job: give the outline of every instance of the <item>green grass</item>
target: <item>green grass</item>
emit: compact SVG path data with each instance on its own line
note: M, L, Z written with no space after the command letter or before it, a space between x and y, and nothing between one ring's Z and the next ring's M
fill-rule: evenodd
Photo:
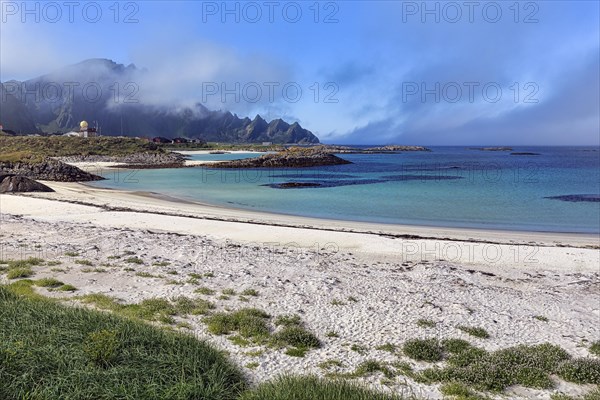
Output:
M161 262L155 262L151 265L161 267L169 266L171 264L168 262L165 261Z
M458 383L448 383L441 386L440 390L443 395L452 398L456 400L483 400L487 397L482 396L466 386L462 384Z
M536 315L532 318L536 318L535 319L543 322L547 322L550 320L547 317L539 315Z
M222 289L222 294L224 295L231 296L229 295L234 295L236 294L235 290L231 289L224 289L223 291Z
M162 147L152 143L133 138L100 137L92 138L83 138L56 136L48 137L14 137L0 136L0 149L2 149L2 154L0 154L0 160L11 161L17 161L27 158L60 157L78 155L93 155L120 156L132 154L149 152L154 153L165 153Z
M168 324L174 324L173 316L198 315L206 314L210 310L214 308L214 304L202 299L191 299L184 297L180 297L170 300L155 298L148 299L136 304L122 304L117 299L101 294L91 294L78 297L82 302L92 304L100 309L109 310L121 315L137 319L152 321L156 321Z
M172 299L172 301L176 307L177 313L187 315L187 314L196 315L204 315L208 314L211 310L215 309L215 305L211 302L200 298L193 299L183 296Z
M44 263L44 259L39 258L35 257L29 257L29 258L24 261L26 261L28 265L35 266L41 265Z
M331 360L324 361L318 364L318 367L324 370L328 370L334 368L342 368L345 366L344 365L341 361L333 359Z
M64 283L54 278L45 278L34 281L35 285L40 287L55 288L59 287L64 285Z
M135 276L147 278L160 278L160 277L151 273L145 271L135 272Z
M363 354L367 352L368 348L364 346L356 344L353 344L350 346L350 350L356 352L360 354Z
M386 351L392 353L392 354L396 352L397 348L397 346L393 344L389 343L387 343L376 347L377 350Z
M552 399L550 400L599 400L600 398L600 387L597 387L597 388L590 391L582 396L578 397L575 397L560 393L551 394L550 398Z
M33 275L34 275L33 270L29 267L18 267L16 268L8 269L7 276L8 279L12 279L27 278Z
M49 261L45 264L48 266L57 266L62 264L62 262L61 261L53 260L51 261Z
M137 257L130 257L124 260L124 262L131 264L133 264L140 265L144 263L143 260Z
M295 347L290 347L292 348L288 348L285 350L285 354L292 357L296 357L300 358L304 357L309 350L308 348L300 347L299 348Z
M267 322L270 316L261 310L250 308L238 310L230 313L223 312L215 313L205 318L204 321L207 325L208 332L218 335L225 335L234 332L238 333L245 338L261 339L269 336L270 332Z
M423 319L419 319L416 323L419 327L428 328L432 328L436 327L436 322L431 320Z
M232 336L228 337L228 340L232 343L238 346L243 347L247 347L253 345L253 342L238 335L234 335L236 336Z
M593 342L589 349L589 352L592 354L600 357L600 341L595 341L597 342Z
M84 259L80 259L73 261L77 264L85 266L93 266L93 264L90 260Z
M3 260L1 264L7 265L7 267L3 267L0 271L1 272L7 271L7 278L10 279L28 278L34 275L34 272L31 267L34 266L38 266L43 264L44 260L40 258L32 257L28 257L30 258L19 260Z
M241 295L246 296L253 296L255 297L259 295L259 293L257 290L253 289L249 288L251 289L245 289L241 294Z
M363 377L367 376L372 375L379 372L383 373L386 378L392 378L396 375L385 363L375 360L366 360L359 364L356 369L352 375L355 377Z
M472 327L461 325L457 327L457 328L466 333L474 337L486 339L490 337L489 333L484 329L479 327Z
M401 398L396 396L375 392L345 381L337 380L327 380L312 376L295 377L287 376L283 376L271 382L264 383L252 390L245 392L240 396L239 400L400 400Z
M600 385L600 360L593 358L579 358L577 359L569 360L561 364L558 369L558 375L562 378L568 381L581 384L595 384Z
M469 349L473 347L468 341L461 339L452 338L450 339L445 339L441 342L444 349L447 353L458 353Z
M303 326L302 321L296 316L281 316L276 319L274 325L283 327L273 333L269 323L270 316L261 310L250 308L246 308L231 312L217 312L203 319L209 332L218 335L227 335L233 333L238 334L230 339L237 344L244 346L251 342L268 345L280 348L285 348L285 353L291 356L303 357L308 350L322 346L320 340Z
M280 330L273 335L273 339L276 344L283 346L292 346L298 348L304 349L317 348L321 347L321 342L315 335L307 330L303 326L295 325L289 325Z
M471 346L450 355L447 360L448 364L442 368L435 368L424 370L420 375L420 379L425 382L460 383L478 390L501 391L510 386L519 384L528 387L539 389L546 389L554 387L549 375L557 373L564 378L567 377L571 379L577 375L582 380L589 381L598 365L570 365L570 356L566 351L557 346L549 344L542 344L533 346L521 345L491 352Z
M420 361L436 362L443 360L444 351L443 347L437 339L412 339L405 342L403 346L403 351L405 355L415 360Z
M294 314L292 315L281 315L277 317L276 318L274 322L275 326L297 326L302 325L302 321L299 315Z
M70 292L72 292L78 290L76 287L70 284L65 284L63 285L51 290L57 291Z
M213 295L215 292L215 290L205 287L201 287L196 289L195 288L195 292L200 294L207 295Z
M92 399L200 399L235 400L246 386L242 373L221 352L191 336L166 331L144 323L101 312L64 306L45 299L36 300L18 296L5 287L0 287L0 352L0 399L59 399L72 400L85 398Z

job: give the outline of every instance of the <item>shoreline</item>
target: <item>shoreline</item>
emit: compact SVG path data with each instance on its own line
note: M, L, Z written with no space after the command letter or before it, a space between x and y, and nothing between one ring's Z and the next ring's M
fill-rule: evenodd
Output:
M308 352L305 357L296 357L258 343L238 344L230 336L210 333L202 316L177 316L168 327L192 334L228 352L237 365L242 366L251 383L265 382L282 373L324 375L330 372L350 373L370 359L391 365L397 361L406 362L416 372L433 365L383 350L383 346L400 348L407 340L417 338L460 338L488 351L547 342L562 347L574 357L589 357L588 344L600 338L598 297L600 253L594 237L509 232L441 230L437 228L393 226L332 221L264 213L196 203L153 193L98 188L78 183L45 182L58 192L14 195L0 194L1 259L42 258L48 262L32 268L35 279L53 278L76 288L71 294L36 287L36 293L74 305L90 307L76 300L87 295L104 295L121 304L138 304L144 300L184 298L210 300L216 313L254 307L273 316L297 315L324 345ZM356 378L356 382L385 392L420 394L423 398L442 399L438 384L419 383L408 375L383 385L380 373ZM516 386L490 398L548 399L555 390L579 396L589 388L559 380L552 391ZM470 336L459 328L463 326L482 327L491 335L486 339ZM343 359L343 365L327 371L321 365ZM432 322L432 328L418 324L422 319ZM0 284L12 281L0 275Z
M144 229L155 232L168 232L186 235L202 235L219 240L232 240L240 243L279 244L283 243L306 249L332 247L341 251L350 252L365 260L431 262L442 260L483 267L491 270L507 267L534 269L544 268L562 270L571 263L576 270L591 270L600 263L599 240L596 235L457 229L378 224L301 217L232 208L176 199L160 194L144 192L132 192L114 189L99 188L79 183L42 182L57 191L53 193L37 193L14 195L0 195L0 212L39 220L87 223L114 229ZM571 262L573 254L577 254L577 263Z
M106 193L113 193L117 201L126 201L131 207L126 211L182 217L186 217L228 222L234 222L279 227L309 229L325 231L378 235L409 239L425 239L451 241L463 240L480 243L501 244L530 243L535 242L539 245L549 246L564 245L578 247L595 246L600 248L600 233L536 231L453 227L429 225L416 225L333 219L304 216L264 211L257 211L231 206L208 203L171 196L157 192L143 191L134 191L94 186L79 182L63 182L39 181L53 189L61 195L55 198L51 193L40 193L18 194L16 196L39 198L88 206L101 207L109 210L113 208L105 203L89 199L85 201L81 199L80 193L102 196ZM178 212L174 210L176 205L185 205L191 207ZM152 206L159 206L171 210L171 212L160 212ZM148 209L144 209L144 200L151 200ZM219 216L218 211L224 212L225 216ZM75 196L68 198L67 193ZM125 208L119 205L119 209Z
M411 236L416 238L446 240L468 240L485 243L504 243L508 241L503 238L510 236L518 237L523 242L529 242L531 237L536 242L546 243L551 242L564 242L573 243L577 246L595 246L600 249L600 232L584 232L516 229L489 227L468 227L437 225L435 223L424 225L405 223L347 220L323 217L316 217L261 210L257 211L232 205L208 203L199 200L179 198L156 192L142 191L134 191L104 187L89 186L85 181L79 183L92 189L109 190L130 195L162 199L174 203L183 203L192 204L213 209L235 210L241 218L258 216L270 222L263 223L268 225L296 227L299 221L302 226L311 225L316 229L323 224L330 224L336 230L350 229L362 232L376 230L387 232L391 235L407 237ZM79 162L70 164L90 173L101 174L101 170L134 170L130 168L120 168L125 163L95 162ZM224 162L220 160L186 160L182 168L209 167L213 164ZM195 151L177 151L182 154L209 154L209 150L197 150ZM39 181L51 187L61 182ZM232 151L230 153L246 153L265 154L260 152L242 151ZM483 235L483 239L473 239L479 235ZM441 236L435 233L442 232Z

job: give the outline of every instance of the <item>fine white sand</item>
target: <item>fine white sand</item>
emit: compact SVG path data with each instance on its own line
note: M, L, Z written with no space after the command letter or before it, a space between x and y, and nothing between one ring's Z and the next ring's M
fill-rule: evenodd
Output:
M274 315L296 313L323 342L323 348L311 351L303 358L289 357L280 350L257 347L238 347L222 336L209 335L199 316L186 319L195 335L227 350L240 366L256 362L259 367L245 370L253 381L268 380L281 373L324 373L317 365L325 360L340 360L345 366L335 372L351 372L362 360L407 361L417 370L429 366L375 348L386 343L401 345L406 339L422 337L463 338L490 351L518 344L555 343L576 356L587 356L590 342L600 339L600 260L598 236L416 227L334 221L253 212L179 201L156 195L93 188L81 184L45 182L58 192L22 195L0 195L1 259L35 256L63 262L57 267L36 267L36 277L52 276L78 287L76 294L105 293L131 303L154 297L199 296L212 300L220 310L254 306ZM381 385L381 374L359 380L379 389L420 395L426 398L442 398L436 386L420 384L402 376L388 386ZM552 392L515 387L508 390L509 398L549 398ZM232 288L238 293L250 287L259 291L259 297L218 299L219 291ZM123 260L108 258L128 251L145 260L143 265L133 265L135 271L126 271ZM470 337L456 328L457 324L482 327L492 335L488 340ZM555 391L578 395L588 388L559 381ZM202 285L218 291L215 296L204 296L193 292ZM99 271L76 264L75 258L89 259ZM417 319L435 320L436 328L418 327ZM190 274L214 273L194 283ZM148 278L137 276L140 271L160 277ZM365 348L364 353L351 350L352 344ZM68 257L67 252L79 252L79 257ZM548 321L537 320L535 316L547 317ZM326 336L334 330L339 337ZM151 265L166 261L166 266ZM57 295L40 289L43 294Z

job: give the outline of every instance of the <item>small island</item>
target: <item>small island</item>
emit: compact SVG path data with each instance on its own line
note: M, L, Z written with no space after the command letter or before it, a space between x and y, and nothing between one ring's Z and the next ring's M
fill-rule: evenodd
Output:
M511 147L473 147L468 149L470 150L489 151L513 151L513 148Z
M300 168L337 165L351 164L351 162L336 156L326 151L319 147L311 148L305 148L294 147L272 154L266 154L259 157L221 162L212 164L210 168Z

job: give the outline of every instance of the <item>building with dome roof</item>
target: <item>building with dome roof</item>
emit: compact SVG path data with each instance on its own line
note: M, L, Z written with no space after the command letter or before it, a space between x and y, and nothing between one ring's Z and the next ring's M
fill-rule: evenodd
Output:
M89 125L87 121L84 120L80 122L80 125L79 136L88 138L89 137L96 137L97 135L97 128L91 127L89 127Z
M94 127L89 127L89 126L88 122L84 120L80 122L79 127L80 127L79 131L72 131L65 134L63 136L83 137L87 138L92 137L97 137L98 135L98 129Z

